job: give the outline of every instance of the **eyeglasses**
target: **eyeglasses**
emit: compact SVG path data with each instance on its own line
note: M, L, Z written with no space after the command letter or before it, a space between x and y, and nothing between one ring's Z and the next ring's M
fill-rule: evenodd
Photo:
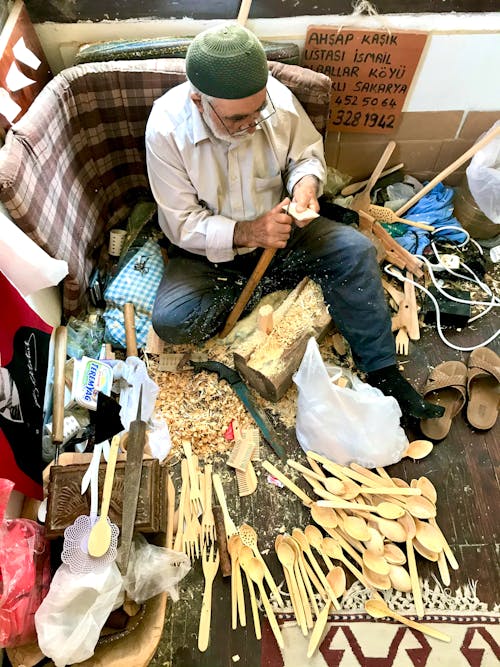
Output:
M256 112L235 120L226 117L225 119L220 116L212 104L208 102L215 115L225 129L229 136L237 136L245 134L250 128L256 128L269 119L276 111L273 103L269 95L266 90L266 101L262 109ZM242 126L242 122L256 115L256 120L253 121ZM237 125L237 129L233 128Z

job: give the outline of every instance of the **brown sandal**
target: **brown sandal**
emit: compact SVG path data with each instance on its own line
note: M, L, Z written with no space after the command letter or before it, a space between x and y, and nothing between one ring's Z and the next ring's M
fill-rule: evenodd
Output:
M500 357L492 350L488 348L479 348L471 352L468 362L467 389L468 393L467 420L475 429L486 430L491 429L495 424L497 419L500 399Z
M441 440L448 435L453 418L460 412L465 403L466 399L467 367L461 361L448 361L440 364L431 371L424 389L424 396L425 400L436 405L441 405L446 409L442 417L420 420L420 427L423 434L431 440Z

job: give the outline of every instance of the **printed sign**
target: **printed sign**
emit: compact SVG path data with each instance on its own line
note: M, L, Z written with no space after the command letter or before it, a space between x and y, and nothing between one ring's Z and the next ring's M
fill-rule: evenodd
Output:
M328 130L347 132L380 133L389 133L395 129L399 121L402 109L427 38L426 33L414 32L398 32L383 30L361 30L341 29L325 26L310 26L307 31L302 66L327 75L332 79L332 92Z

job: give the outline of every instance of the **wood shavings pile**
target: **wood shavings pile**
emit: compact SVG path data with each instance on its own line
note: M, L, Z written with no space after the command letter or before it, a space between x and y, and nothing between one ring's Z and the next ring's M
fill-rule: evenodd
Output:
M194 453L204 458L210 458L214 454L224 452L232 448L233 443L225 439L224 435L229 427L231 420L236 419L242 429L250 427L254 423L241 402L227 382L223 381L219 382L216 374L203 371L196 374L189 370L176 373L162 372L154 369L158 362L150 360L150 377L156 382L160 389L156 404L155 414L165 419L168 425L172 442L172 453L181 448L182 440L190 440Z
M168 425L172 442L172 455L182 449L182 440L190 440L194 453L205 459L210 459L217 454L222 454L232 449L234 442L223 437L232 419L237 419L242 429L253 427L255 423L229 384L224 381L219 382L216 374L203 371L197 374L190 370L185 370L175 373L158 371L159 357L151 354L147 359L148 371L151 378L158 385L160 390L156 403L155 416L165 419ZM297 400L297 388L293 384L279 402L274 403L267 401L250 388L251 393L257 405L274 417L286 428L295 428ZM201 347L182 345L168 347L167 352L182 354L188 352L203 355L232 367L232 352L226 341L215 337ZM354 367L350 355L340 361L333 350L332 335L327 335L319 346L325 363Z

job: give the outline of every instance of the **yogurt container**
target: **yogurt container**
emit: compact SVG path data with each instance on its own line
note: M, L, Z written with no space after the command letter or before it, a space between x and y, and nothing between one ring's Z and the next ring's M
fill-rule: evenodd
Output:
M83 356L81 360L75 362L73 381L73 399L77 404L90 410L96 410L98 393L101 392L106 395L110 396L113 378L112 370L107 364L95 359Z

